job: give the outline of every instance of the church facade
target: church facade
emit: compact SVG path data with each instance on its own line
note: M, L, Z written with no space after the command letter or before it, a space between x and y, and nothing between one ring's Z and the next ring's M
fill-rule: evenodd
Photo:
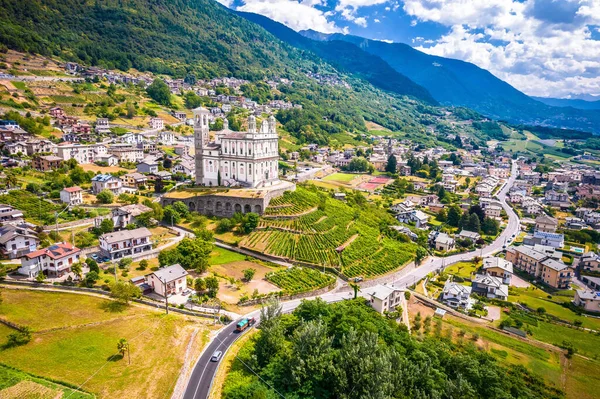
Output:
M209 132L209 119L210 111L200 107L194 110L194 120L195 156L196 176L195 181L197 185L253 188L264 188L279 184L278 171L278 136L276 130L276 119L272 116L263 121L261 126L258 130L255 117L251 115L248 119L248 132L236 132L229 130L226 118L224 122L224 129L215 133L214 141L210 141Z

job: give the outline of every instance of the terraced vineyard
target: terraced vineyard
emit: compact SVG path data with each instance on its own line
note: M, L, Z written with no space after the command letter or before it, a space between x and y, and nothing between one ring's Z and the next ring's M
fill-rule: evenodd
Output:
M342 202L298 186L297 191L287 193L277 201L275 207L267 209L268 218L261 219L258 229L242 240L240 246L272 255L316 265L334 267L348 277L362 276L367 277L383 274L403 266L413 258L416 251L416 245L412 243L404 243L382 236L379 229L381 221L393 222L392 217L383 210L370 206L365 206L358 208L352 207ZM313 210L301 216L289 218L289 209L294 208L300 213ZM335 251L355 235L358 236L342 250ZM276 219L277 215L286 219Z
M329 285L334 283L335 278L330 275L305 267L294 267L289 269L268 273L265 277L268 281L280 287L286 294L291 295L319 289L326 287Z

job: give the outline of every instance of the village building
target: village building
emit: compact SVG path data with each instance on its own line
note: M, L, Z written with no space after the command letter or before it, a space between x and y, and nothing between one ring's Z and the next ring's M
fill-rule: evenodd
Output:
M153 159L144 159L144 160L136 165L136 168L139 173L155 173L159 171L159 164L157 160Z
M52 155L45 155L47 156L38 155L33 158L32 163L32 167L37 170L45 172L46 171L58 169L62 165L63 159L59 157Z
M471 292L473 288L451 281L449 278L445 283L441 297L441 301L452 308L469 310L473 306L473 301L470 297Z
M144 157L144 153L142 149L126 144L118 144L110 147L108 150L109 153L116 156L119 160L119 162L123 162L136 163L141 161Z
M600 292L598 291L580 290L576 290L573 302L576 306L581 306L585 311L592 312L600 313Z
M507 300L508 296L508 286L504 284L501 278L485 274L477 274L472 282L472 292L476 293L491 299Z
M121 180L124 187L132 188L138 190L142 186L146 186L148 179L148 177L142 174L137 172L132 172L134 173L129 173L121 176Z
M588 252L581 256L578 265L583 271L592 272L600 272L600 256L593 252Z
M72 187L64 188L60 191L60 199L63 203L71 205L79 205L83 204L83 190L77 186Z
M119 195L122 190L122 181L117 177L113 176L109 174L100 174L92 177L92 192L96 195L105 189L111 191L115 195Z
M540 232L555 233L557 229L558 225L558 221L554 218L546 215L540 215L535 220L535 230Z
M513 273L513 264L505 259L497 257L488 257L483 260L482 273L495 277L501 278L503 284L510 285Z
M18 273L29 277L36 277L39 273L43 272L50 277L61 277L71 272L71 266L80 260L80 249L67 242L60 242L51 246L28 253L21 260L21 266L18 270Z
M57 146L57 156L61 158L64 161L75 159L78 164L90 164L96 162L99 157L107 155L107 147L102 144L91 144L87 145L75 143L64 143Z
M31 252L36 250L40 241L34 231L26 225L10 225L6 225L0 226L0 254L2 258L13 259L19 258Z
M0 204L0 223L4 225L5 224L19 224L23 222L24 217L23 212L17 209L12 206L4 204Z
M439 232L436 236L434 240L434 246L436 250L441 251L449 251L453 249L454 249L455 244L455 240L447 234Z
M109 119L107 118L97 118L96 123L95 129L96 133L102 134L106 134L110 133L110 126Z
M474 243L481 238L480 234L479 233L466 230L463 229L458 235L457 237L464 240L468 240Z
M126 257L138 257L152 251L152 245L150 239L152 234L147 228L143 227L135 229L118 231L104 234L99 237L100 249L101 254L111 260L120 259Z
M543 251L543 246L532 247L527 245L523 245L518 247L510 247L506 253L506 260L512 262L513 266L518 269L526 272L534 277L539 278L545 283L557 289L567 289L574 274L571 268L558 259L556 259Z
M401 306L402 300L404 296L404 290L388 285L383 285L379 284L373 287L365 289L365 293L369 296L367 300L370 305L378 312L382 314L393 311L399 306Z
M146 283L151 287L154 292L162 297L169 296L175 294L180 294L187 290L187 279L188 273L180 264L175 264L170 266L161 268L145 276Z
M156 130L165 128L164 127L164 120L160 118L154 117L152 117L149 122L149 125L150 129Z
M137 217L145 213L150 212L153 210L146 205L140 204L131 204L112 209L110 217L112 219L114 228L117 230L124 229L131 224L135 223ZM97 226L99 226L104 218L100 217L95 220Z

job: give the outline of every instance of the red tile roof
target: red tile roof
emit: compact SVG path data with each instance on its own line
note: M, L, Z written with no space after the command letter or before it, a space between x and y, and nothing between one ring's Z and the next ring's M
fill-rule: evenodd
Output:
M71 255L80 251L80 249L67 242L61 242L63 243L58 243L46 248L41 249L30 253L26 255L29 259L31 259L42 256L47 256L53 259L59 259Z
M81 191L83 190L80 187L76 186L75 186L73 187L64 188L64 191L66 191L70 193Z

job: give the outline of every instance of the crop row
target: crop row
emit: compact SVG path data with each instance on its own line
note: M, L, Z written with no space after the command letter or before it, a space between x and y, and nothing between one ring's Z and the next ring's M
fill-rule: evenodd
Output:
M268 273L265 277L267 280L281 288L286 294L296 294L323 288L333 283L336 280L332 276L310 268L295 267L275 272Z

